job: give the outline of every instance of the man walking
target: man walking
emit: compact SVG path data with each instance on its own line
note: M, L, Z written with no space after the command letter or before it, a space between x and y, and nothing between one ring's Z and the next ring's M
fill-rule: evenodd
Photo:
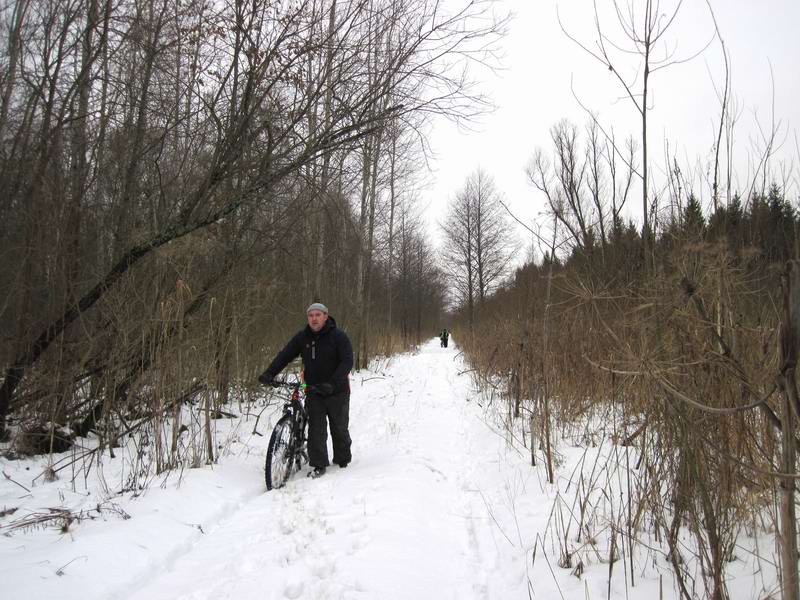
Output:
M351 460L351 440L349 432L349 373L353 365L353 355L351 343L347 335L337 327L326 306L320 303L313 303L307 309L307 326L295 335L277 355L269 366L259 378L260 384L267 385L297 356L302 356L305 383L309 386L306 408L309 417L308 448L309 462L313 469L308 475L315 478L324 474L328 465L327 432L329 421L333 448L333 462L344 469Z

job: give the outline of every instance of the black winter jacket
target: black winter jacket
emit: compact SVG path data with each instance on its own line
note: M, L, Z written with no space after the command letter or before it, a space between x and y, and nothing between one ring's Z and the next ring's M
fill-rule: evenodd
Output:
M330 315L320 332L316 333L308 326L296 334L276 356L264 373L274 377L284 369L296 356L302 356L305 383L311 385L329 382L334 385L334 393L349 392L349 373L353 365L353 353L351 343L345 332L337 328L335 320Z

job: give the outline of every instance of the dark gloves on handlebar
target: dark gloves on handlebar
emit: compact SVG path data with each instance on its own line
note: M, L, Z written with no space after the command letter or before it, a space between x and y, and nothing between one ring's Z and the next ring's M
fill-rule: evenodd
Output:
M315 390L318 395L325 397L330 396L334 391L334 384L327 382L315 385Z
M274 377L270 374L266 372L263 372L258 378L259 383L265 386L270 385L274 382Z

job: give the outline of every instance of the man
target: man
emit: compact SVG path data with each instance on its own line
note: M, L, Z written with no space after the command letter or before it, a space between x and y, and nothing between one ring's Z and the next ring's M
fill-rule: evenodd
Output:
M328 313L327 307L320 303L313 303L307 309L307 326L295 335L277 355L263 374L259 376L259 383L269 385L277 375L297 356L302 356L305 383L309 386L306 407L309 419L308 434L308 448L309 462L313 469L308 475L315 478L324 474L328 465L327 432L329 420L333 449L333 462L344 469L351 460L351 440L349 432L349 373L353 365L353 355L351 343L347 335L336 327L336 322Z

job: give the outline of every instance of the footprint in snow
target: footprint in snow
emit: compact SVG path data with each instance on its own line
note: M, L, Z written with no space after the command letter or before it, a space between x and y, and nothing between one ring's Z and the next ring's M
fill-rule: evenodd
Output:
M303 593L304 589L304 584L302 580L291 579L285 584L284 591L284 596L291 600L295 600L301 597Z
M308 540L304 539L301 539L296 541L294 548L297 555L299 556L303 556L309 548L310 544Z
M289 535L294 531L296 527L296 523L291 519L284 517L282 517L279 522L280 532L284 535Z
M355 533L364 531L367 527L367 524L363 521L356 521L351 525L350 530L350 531Z
M327 558L317 558L309 561L309 567L312 574L320 579L325 579L332 575L335 570L335 564L334 560Z
M363 534L354 539L351 544L351 554L369 545L372 540L371 536L367 534Z

